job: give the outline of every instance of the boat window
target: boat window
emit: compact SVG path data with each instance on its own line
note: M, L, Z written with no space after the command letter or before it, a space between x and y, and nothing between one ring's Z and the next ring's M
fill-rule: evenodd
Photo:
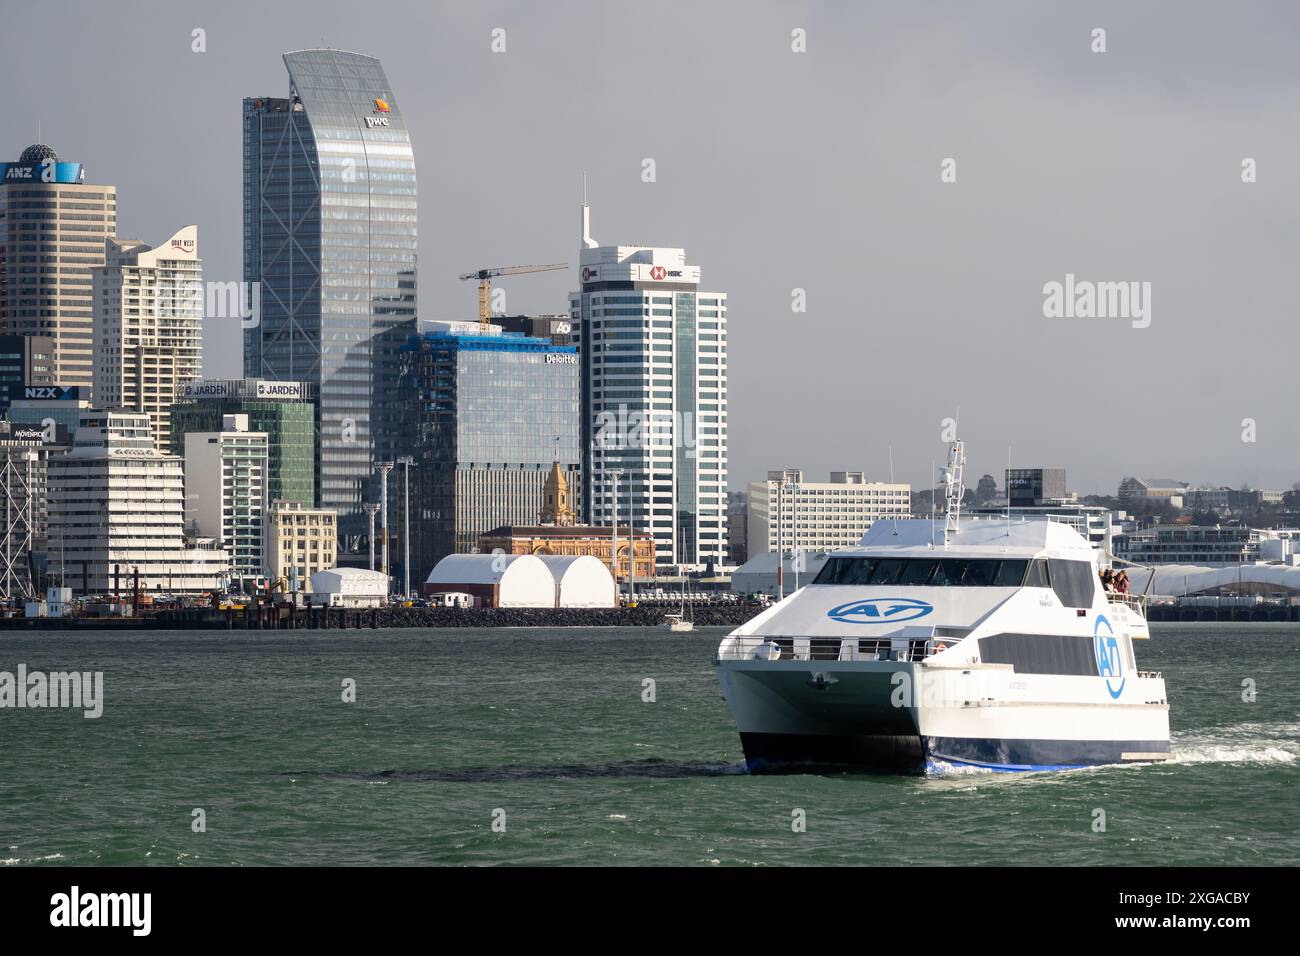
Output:
M1092 676L1099 674L1092 638L1084 636L1070 636L1039 634L1000 633L979 638L978 646L981 662L1011 664L1016 673Z
M954 586L960 583L959 578L954 577L953 573L955 569L955 562L951 560L944 560L937 562L937 566L931 578L931 586Z
M1023 586L1030 587L1046 588L1051 587L1047 559L1036 559L1031 561Z
M904 585L925 586L935 571L935 566L940 562L925 560L907 560L906 566L898 583Z
M832 558L822 567L813 584L858 585L866 584L879 559L871 558Z
M961 562L965 566L962 571L961 584L965 586L984 587L991 586L996 572L998 562L986 560L972 560Z
M1024 582L1030 562L1026 560L972 559L944 558L940 559L922 558L898 559L880 558L831 557L812 583L819 585L935 586L986 587L1018 587ZM1046 586L1046 563L1042 562L1043 584L1038 586Z
M873 585L892 585L897 583L908 561L904 559L880 559L873 570L869 579L866 583Z
M998 570L993 582L993 586L1002 587L1019 587L1024 580L1029 562L1025 560L1005 560L1000 562Z
M1053 590L1064 606L1076 608L1086 608L1092 606L1097 577L1090 562L1049 559L1048 563Z

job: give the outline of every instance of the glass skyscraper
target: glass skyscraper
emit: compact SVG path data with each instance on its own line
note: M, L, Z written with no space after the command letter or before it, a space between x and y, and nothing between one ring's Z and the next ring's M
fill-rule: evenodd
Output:
M576 347L492 328L484 335L477 323L431 323L424 333L411 337L404 349L403 392L415 401L411 413L416 436L414 455L417 467L412 471L412 581L423 581L437 561L449 554L475 551L480 534L503 525L535 525L542 511L545 482L556 461L573 489L580 487L579 365Z
M379 60L360 54L322 48L284 54L290 81L288 98L257 97L244 99L244 270L254 314L245 321L245 377L310 383L317 396L316 490L320 506L339 510L340 552L360 553L367 527L362 502L379 500L372 463L398 454L396 385L398 349L416 327L416 173L409 135Z

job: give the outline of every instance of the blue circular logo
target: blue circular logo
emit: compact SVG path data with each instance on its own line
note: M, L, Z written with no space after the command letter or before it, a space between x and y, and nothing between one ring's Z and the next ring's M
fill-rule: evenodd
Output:
M918 619L933 612L933 606L927 602L915 599L898 597L900 598L875 598L856 601L840 605L827 612L827 617L839 622L854 624L874 624L899 623Z
M1099 614L1094 630L1094 647L1099 676L1106 678L1107 689L1112 699L1118 699L1123 690L1126 680L1120 645L1107 618Z

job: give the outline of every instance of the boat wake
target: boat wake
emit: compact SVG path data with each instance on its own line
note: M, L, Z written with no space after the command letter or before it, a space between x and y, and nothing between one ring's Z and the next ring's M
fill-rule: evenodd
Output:
M1269 723L1247 722L1223 727L1197 729L1173 735L1172 742L1172 764L1225 763L1258 764L1294 764L1300 755L1300 723Z

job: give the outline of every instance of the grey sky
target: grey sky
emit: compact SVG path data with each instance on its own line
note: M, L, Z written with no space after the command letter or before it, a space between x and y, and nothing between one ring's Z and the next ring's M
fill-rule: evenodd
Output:
M816 478L845 467L888 479L891 445L897 478L923 487L943 452L939 422L960 408L972 486L981 473L1015 465L1066 467L1072 489L1111 492L1126 473L1283 488L1300 479L1295 391L1300 143L1294 118L1300 73L1300 9L1290 4L518 3L188 2L8 4L0 50L2 160L42 136L65 160L86 163L88 179L119 186L119 231L154 243L195 221L207 279L241 279L241 97L286 92L282 51L326 44L381 57L412 134L420 180L419 312L424 319L473 317L475 289L455 276L478 266L577 260L576 202L586 169L598 241L684 246L710 289L730 293L730 484L735 488L775 467L800 466ZM1135 330L1123 319L1044 319L1042 285L1070 272L1085 280L1152 282L1152 326ZM504 282L510 311L562 312L577 276L573 270ZM207 330L206 373L238 374L238 331L214 322ZM808 53L790 52L792 28L807 29ZM1258 160L1258 183L1241 183L1242 158ZM943 158L957 159L957 183L939 183ZM792 288L807 289L808 312L791 314ZM507 53L488 51L492 28L506 29ZM1092 28L1106 28L1108 52L1090 52ZM192 28L207 30L207 53L191 53ZM658 182L641 182L642 158L656 159ZM1258 442L1240 440L1245 417L1257 420Z

